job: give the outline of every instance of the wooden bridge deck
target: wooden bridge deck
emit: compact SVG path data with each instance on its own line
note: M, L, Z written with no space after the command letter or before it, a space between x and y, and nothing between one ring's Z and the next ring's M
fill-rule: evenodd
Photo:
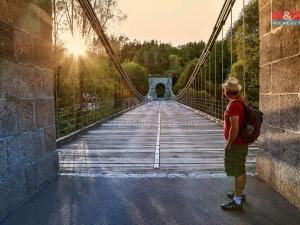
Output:
M222 127L176 103L171 101L154 101L136 108L80 136L71 143L59 149L60 165L60 170L61 174L102 175L174 175L216 175L223 174L224 169L223 164L224 144L223 131ZM257 146L250 146L249 155L247 161L247 168L248 172L253 173L255 168L255 155L257 151ZM154 169L155 164L156 166L159 159L159 169ZM159 155L157 154L158 150L157 144L159 147Z

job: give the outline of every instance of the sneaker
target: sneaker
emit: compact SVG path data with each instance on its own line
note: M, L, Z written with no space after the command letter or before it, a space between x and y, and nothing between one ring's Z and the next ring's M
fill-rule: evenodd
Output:
M236 204L236 203L233 199L232 201L226 204L224 204L220 207L224 210L228 210L226 211L235 210L243 210L243 203L239 204L241 205Z
M228 194L227 192L227 197L231 199L233 199L235 195L234 192L229 192ZM245 203L246 202L246 198L245 194L243 194L241 199L242 203Z

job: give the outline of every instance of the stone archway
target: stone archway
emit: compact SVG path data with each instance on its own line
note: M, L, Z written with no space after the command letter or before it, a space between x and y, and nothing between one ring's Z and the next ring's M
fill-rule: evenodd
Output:
M172 89L172 77L170 76L163 77L151 75L151 77L149 77L149 96L154 99L170 99L172 94L171 87Z
M166 88L164 84L162 83L160 83L156 85L156 92L157 98L164 98L166 90L165 90Z

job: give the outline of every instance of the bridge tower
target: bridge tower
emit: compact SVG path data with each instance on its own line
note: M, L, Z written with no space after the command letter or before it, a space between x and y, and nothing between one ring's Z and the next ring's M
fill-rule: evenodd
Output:
M149 83L149 96L154 99L164 99L166 100L171 98L172 96L172 76L170 75L164 75L154 74L156 75L150 74L149 77L148 81Z

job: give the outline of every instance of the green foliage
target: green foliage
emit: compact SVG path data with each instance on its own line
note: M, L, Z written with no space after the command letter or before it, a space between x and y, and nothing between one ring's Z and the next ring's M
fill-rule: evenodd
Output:
M188 63L192 60L200 57L201 53L205 46L205 43L202 41L198 42L191 42L184 45L179 46L178 49L178 53L182 60L182 65L186 65Z
M119 82L117 73L110 63L106 56L100 55L88 54L78 58L68 54L61 48L57 48L54 55L55 65L54 73L55 75L55 83L56 117L57 137L60 137L104 118L113 113L116 109L115 105L118 100L125 97L123 92L119 92L126 89L125 85Z
M248 101L257 106L258 106L259 94L259 47L258 12L258 0L252 0L245 8L245 26L243 29L243 19L242 14L233 27L235 34L233 38L233 49L235 61L230 71L229 76L233 76L240 80L241 84L246 84L245 89L245 93ZM244 72L244 66L245 68L245 75Z
M171 74L173 77L173 81L175 81L176 82L183 71L184 70L184 66L182 66L182 58L179 56L175 54L171 54L170 56L169 54L169 60L170 64L169 69L165 71L165 74Z
M113 93L114 85L114 79L117 75L115 71L111 67L107 58L102 56L89 55L84 58L75 58L70 55L62 54L59 60L60 63L57 66L57 70L55 71L57 86L56 86L58 102L59 106L64 106L62 107L77 105L81 105L83 108L87 102L105 101L113 98L113 94L109 95L107 93Z
M185 86L189 79L197 63L197 59L195 59L188 63L188 64L180 76L173 89L174 94L178 94L181 89Z
M183 72L187 65L193 60L199 57L205 45L204 42L194 42L183 45L176 47L171 46L170 44L160 43L153 40L149 42L143 42L143 43L136 41L131 42L125 41L122 46L120 53L122 62L129 62L133 61L144 67L148 70L150 74L165 74L172 75L173 79L173 83L175 84L180 76ZM180 85L177 85L177 89L181 89Z
M142 66L135 62L126 62L122 64L122 65L125 71L128 75L130 79L139 92L145 95L148 93L148 72L146 68Z
M245 8L245 27L243 27L243 18L242 13L234 24L232 31L233 35L232 40L231 39L231 31L229 30L224 41L216 41L216 45L212 48L209 56L196 77L197 83L198 86L201 80L201 88L210 96L216 97L217 101L222 99L222 87L221 89L222 80L225 80L229 76L233 76L239 79L240 83L245 86L245 92L247 100L254 105L258 107L259 93L259 43L258 20L258 0L251 0ZM190 75L192 74L194 66L190 66L194 61L192 60L181 74L174 88L174 93L176 93L185 86ZM179 57L190 54L185 51L190 47L185 47L184 53L179 54ZM231 49L232 51L232 67L231 64ZM231 42L234 44L231 47Z
M92 103L97 104L101 101L101 105L92 105L97 108L95 118L99 118L113 112L113 107L118 99L124 99L129 97L130 93L123 90L128 90L126 86L102 50L91 49L91 52L82 58L75 58L65 52L62 45L57 44L54 49L56 100L57 108L74 107L79 107L81 115L77 115L78 119L84 113L92 113L88 110ZM221 82L229 76L237 77L243 86L244 80L246 84L245 90L247 99L255 105L258 105L259 73L259 46L258 23L258 0L251 0L245 8L245 27L243 27L243 18L241 14L239 18L235 23L232 30L233 36L232 41L233 45L231 47L231 31L229 30L224 41L218 40L211 50L211 54L197 75L197 85L202 87L201 92L191 88L188 93L198 98L213 99L215 102L221 100L222 93ZM162 43L153 40L148 42L130 41L124 36L109 38L116 55L122 63L124 69L135 86L144 96L148 91L148 74L172 74L174 87L173 91L176 95L184 88L193 72L199 57L205 46L204 41L188 43L177 47L168 44ZM74 129L68 119L63 119L59 122L69 131ZM65 109L64 114L74 113L74 111ZM231 48L233 65L231 67Z

